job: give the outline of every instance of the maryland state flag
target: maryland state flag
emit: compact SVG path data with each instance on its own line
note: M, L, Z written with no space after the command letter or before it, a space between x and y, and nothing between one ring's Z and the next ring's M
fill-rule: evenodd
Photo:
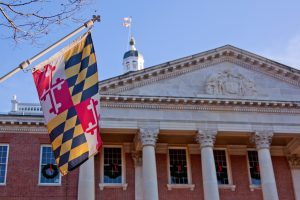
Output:
M33 76L43 110L44 116L57 165L62 175L66 175L70 171L78 167L90 157L97 153L102 144L99 128L99 111L98 76L96 59L92 41L91 34L88 32L80 38L75 41L70 45L46 61L38 65L33 72Z

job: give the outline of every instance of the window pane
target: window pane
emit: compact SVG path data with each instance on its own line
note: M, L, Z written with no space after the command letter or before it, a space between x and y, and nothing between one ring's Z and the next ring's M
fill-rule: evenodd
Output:
M55 162L55 160L51 147L49 147L43 146L41 150L42 150L41 164L40 167L40 183L52 183L56 184L60 182L60 173L57 166ZM58 173L57 174L57 175L54 174Z
M229 184L228 176L227 163L226 158L226 154L225 150L214 150L214 155L216 170L218 184Z
M170 169L171 184L188 184L187 164L186 155L186 150L184 149L169 149L169 153Z
M260 170L259 166L258 157L257 151L248 151L249 170L250 172L251 180L251 184L256 185L261 185Z
M5 183L6 170L7 166L7 162L8 150L8 146L5 145L1 145L0 148L0 183Z
M104 148L104 183L122 183L122 153L121 148Z

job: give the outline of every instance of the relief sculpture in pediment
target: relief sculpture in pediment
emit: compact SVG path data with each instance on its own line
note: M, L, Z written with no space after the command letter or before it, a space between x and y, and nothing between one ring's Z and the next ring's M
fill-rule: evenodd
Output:
M252 96L257 94L257 91L254 82L248 79L243 75L241 73L233 72L228 69L213 75L209 78L206 84L206 90L207 94L216 95L225 95L244 96Z

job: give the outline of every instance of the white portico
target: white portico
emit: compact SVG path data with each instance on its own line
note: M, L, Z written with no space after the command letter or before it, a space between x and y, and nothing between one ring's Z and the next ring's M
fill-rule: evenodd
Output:
M298 145L300 134L300 72L296 70L234 47L230 46L225 46L220 48L130 73L100 82L101 108L101 127L103 140L106 145L122 145L125 153L132 153L135 167L135 199L157 199L171 195L168 191L184 190L188 198L192 199L199 194L199 199L216 200L230 192L238 196L242 186L235 181L242 176L236 176L230 169L233 164L230 158L242 158L246 160L241 171L248 187L244 189L250 195L259 194L265 199L280 199L281 191L280 178L274 167L273 158L277 156L283 157L290 162L290 175L292 176L294 196L299 199L299 170L296 163L300 153ZM180 162L171 156L175 153L182 152L188 156ZM183 175L179 175L183 166L186 174L186 180L181 182ZM201 166L198 170L193 167L199 162ZM168 174L167 179L163 179L164 174ZM201 156L197 161L194 155ZM258 160L251 160L253 155ZM120 187L128 181L124 180ZM167 160L159 160L163 157Z

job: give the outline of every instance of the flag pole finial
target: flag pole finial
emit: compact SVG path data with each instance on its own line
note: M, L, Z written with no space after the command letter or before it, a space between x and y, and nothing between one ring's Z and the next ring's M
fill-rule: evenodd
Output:
M94 18L92 19L95 23L95 21L100 22L101 20L101 19L100 15L93 15L92 17Z

